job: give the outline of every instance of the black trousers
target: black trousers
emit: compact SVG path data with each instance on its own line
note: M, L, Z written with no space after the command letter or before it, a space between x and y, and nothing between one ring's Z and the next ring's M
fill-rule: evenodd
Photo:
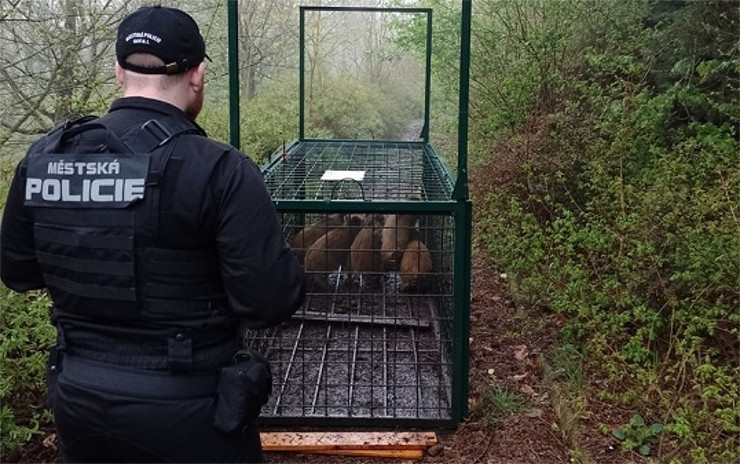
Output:
M214 427L213 421L216 404L215 392L190 398L167 398L167 393L147 397L139 392L122 391L133 383L122 371L120 381L121 388L107 388L118 383L107 371L108 382L89 382L94 375L88 371L81 380L66 374L63 365L61 374L49 384L57 433L64 458L67 463L80 462L133 462L264 463L258 429L254 423L242 430L227 434ZM143 390L152 389L151 384Z

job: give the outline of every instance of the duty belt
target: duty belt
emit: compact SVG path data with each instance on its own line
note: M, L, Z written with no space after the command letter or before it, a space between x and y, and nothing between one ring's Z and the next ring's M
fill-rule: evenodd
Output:
M61 382L66 381L84 386L96 388L116 393L140 395L153 398L174 399L196 398L210 396L215 394L219 378L216 372L205 374L175 375L162 371L151 371L97 362L64 354L62 362L62 369L59 378Z

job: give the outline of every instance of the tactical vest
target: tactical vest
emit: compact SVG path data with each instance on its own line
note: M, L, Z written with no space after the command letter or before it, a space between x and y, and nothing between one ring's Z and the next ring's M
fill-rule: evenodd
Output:
M113 326L118 321L139 321L165 325L168 320L186 321L190 319L200 321L212 314L226 312L226 306L215 247L185 250L167 248L159 234L159 211L162 202L172 201L162 190L162 183L175 142L171 143L177 135L200 132L194 126L179 118L171 116L158 120L152 120L118 137L106 126L88 117L65 124L53 131L29 153L26 176L25 204L34 210L34 234L38 261L58 313L93 321L109 321ZM187 331L180 330L169 334L167 362L171 370L189 370L193 361L193 341ZM220 344L218 339L201 342L211 346ZM215 338L225 338L222 332Z

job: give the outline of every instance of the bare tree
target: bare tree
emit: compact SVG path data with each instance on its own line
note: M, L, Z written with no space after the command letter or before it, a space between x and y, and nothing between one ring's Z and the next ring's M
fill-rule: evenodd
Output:
M276 1L272 0L240 0L240 39L239 43L240 71L240 78L247 100L255 97L259 86L263 79L273 76L277 70L296 67L296 61L295 52L297 44L297 5L295 1L291 0Z
M123 17L146 2L142 0L4 0L0 2L0 149L10 142L27 143L27 139L44 133L57 124L77 115L104 113L118 92L113 73L115 35L118 24ZM205 18L206 27L210 25L209 19L224 0L207 0L194 7L186 1L169 1L169 6L183 7L200 19Z
M14 3L6 4L0 14L0 101L0 148L16 135L37 135L45 132L56 124L74 115L101 111L106 107L115 88L112 84L113 44L116 24L131 7L124 2L111 0L63 0L48 2L18 0Z

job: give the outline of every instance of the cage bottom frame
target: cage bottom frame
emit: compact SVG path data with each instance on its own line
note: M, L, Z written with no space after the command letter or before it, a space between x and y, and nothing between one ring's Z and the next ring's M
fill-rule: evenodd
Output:
M263 410L263 421L269 423L295 423L295 419L334 422L344 419L370 423L405 421L410 423L425 422L448 423L451 419L451 361L449 357L449 341L444 336L442 325L450 322L439 318L432 295L356 293L310 294L301 309L287 322L265 334L248 334L249 344L264 353L271 363L274 381L272 397Z

